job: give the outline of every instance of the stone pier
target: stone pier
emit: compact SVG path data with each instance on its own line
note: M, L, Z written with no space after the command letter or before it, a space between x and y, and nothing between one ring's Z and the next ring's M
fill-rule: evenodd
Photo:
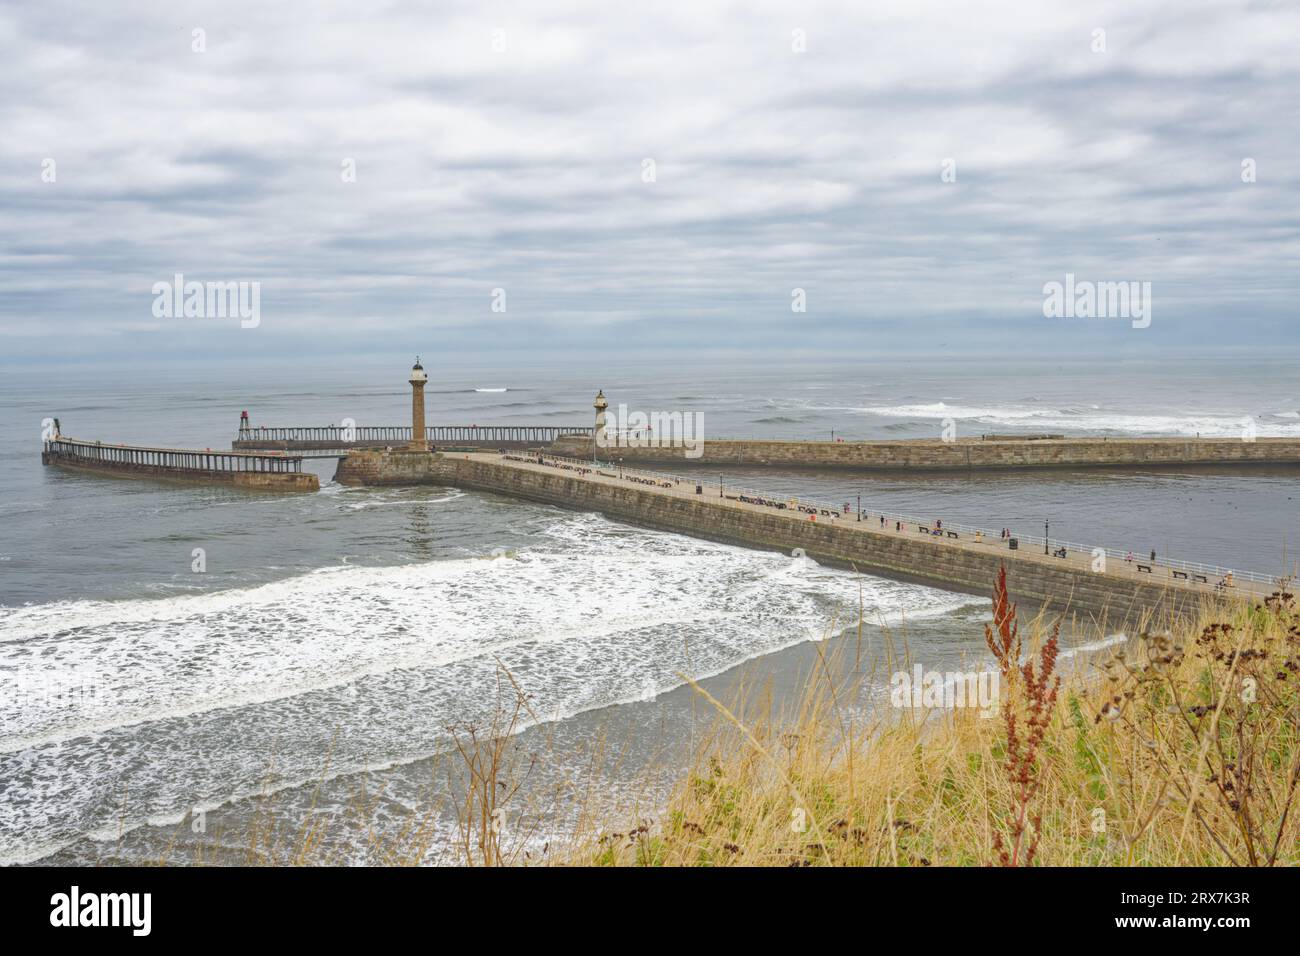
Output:
M627 472L574 460L538 459L536 455L411 453L403 451L356 451L340 463L337 481L360 485L441 485L488 492L575 509L595 511L636 525L791 554L797 548L818 562L987 597L999 565L1007 564L1013 597L1026 612L1049 606L1107 628L1134 627L1186 614L1207 603L1263 597L1271 587L1239 580L1231 590L1219 590L1207 576L1176 578L1170 569L1111 561L1105 571L1093 571L1090 554L1055 557L1026 550L1010 550L1006 541L957 533L934 534L934 529L859 521L853 516L832 516L741 501L737 496L699 494L694 483L669 476Z
M920 439L885 441L800 441L753 439L705 439L697 457L690 457L683 447L601 447L599 458L633 465L688 466L762 466L892 472L958 471L1007 469L1170 468L1193 466L1300 465L1300 440L1287 438L1258 438L1250 441L1234 438L1089 438L1079 437L1021 438L1003 435L984 438L964 438L951 441ZM593 440L588 434L559 436L546 450L555 455L590 460Z

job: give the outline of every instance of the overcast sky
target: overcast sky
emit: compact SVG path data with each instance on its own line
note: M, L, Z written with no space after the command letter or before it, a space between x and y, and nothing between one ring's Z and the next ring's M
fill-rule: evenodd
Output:
M581 3L40 2L0 3L0 363L71 357L422 352L541 355L554 351L701 353L727 348L823 354L1034 352L1058 355L1238 347L1274 350L1300 346L1300 4L1279 2L1087 2ZM1151 326L1116 319L1044 318L1043 285L1069 273L1082 280L1151 282ZM187 280L260 282L260 322L154 316L154 283ZM794 289L804 289L806 312L792 311ZM493 312L493 289L504 289L505 312Z

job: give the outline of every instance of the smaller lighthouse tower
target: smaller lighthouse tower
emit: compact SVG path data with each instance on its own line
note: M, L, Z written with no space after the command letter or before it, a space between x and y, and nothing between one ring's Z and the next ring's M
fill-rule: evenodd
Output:
M593 461L598 460L597 450L607 445L606 427L606 410L609 405L601 389L598 393L594 402L595 414L595 429L593 435Z
M426 437L424 389L428 379L417 355L409 381L412 388L412 431L411 440L408 447L414 451L428 451L428 444Z

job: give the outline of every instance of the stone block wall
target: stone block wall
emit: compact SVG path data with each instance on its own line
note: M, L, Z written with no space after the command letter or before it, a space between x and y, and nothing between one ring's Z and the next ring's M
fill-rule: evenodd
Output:
M1260 438L1252 442L1227 438L1205 439L1160 438L1140 439L1065 438L1037 440L981 439L843 442L755 440L704 440L699 458L687 459L684 448L601 448L600 460L659 466L705 465L819 467L868 471L933 471L1032 468L1135 467L1167 467L1226 464L1300 464L1300 439ZM547 448L553 454L583 459L592 458L592 438L566 435Z
M340 461L334 479L344 485L395 486L426 484L445 484L447 471L444 457L431 452L396 448L383 450L352 451Z

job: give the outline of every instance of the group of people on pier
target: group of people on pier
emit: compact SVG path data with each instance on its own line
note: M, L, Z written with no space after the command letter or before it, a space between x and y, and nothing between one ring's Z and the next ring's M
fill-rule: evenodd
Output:
M543 456L522 456L502 453L502 459L530 463L571 471L584 476L593 473L594 468L553 460L549 461Z
M742 503L775 508L781 510L786 510L788 506L785 502L742 494L735 498Z
M534 455L518 455L500 452L502 459L541 465L573 472L581 476L586 476L594 473L605 477L618 478L634 483L667 489L674 487L674 482L665 479L629 473L625 472L617 475L578 463L552 458L540 454Z
M626 473L622 475L624 480L640 484L663 488L673 488L673 483L666 480L647 477Z

